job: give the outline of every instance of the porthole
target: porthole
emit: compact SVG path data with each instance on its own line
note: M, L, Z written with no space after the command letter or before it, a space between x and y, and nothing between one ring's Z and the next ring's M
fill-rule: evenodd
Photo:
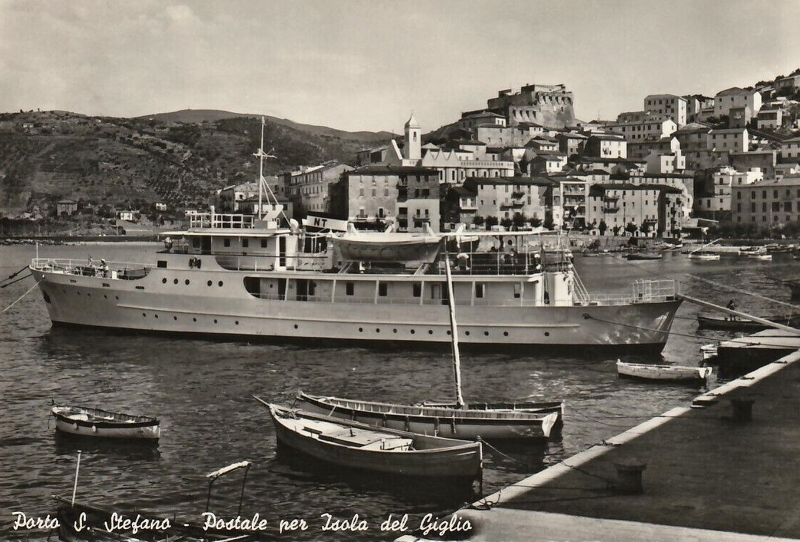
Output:
M195 317L193 317L193 322L196 322L197 320L197 318Z
M545 332L544 334L547 338L548 336L549 338L550 334L549 332Z
M177 316L173 316L174 321L177 321Z
M380 328L376 328L376 333L380 333Z
M217 324L218 323L217 319L214 319L214 323Z
M223 281L219 281L218 284L219 287L222 287L223 285Z
M190 284L190 280L188 279L185 280L185 285L189 285Z
M174 282L175 285L179 284L177 283L179 282L177 278L175 278L173 282Z
M359 328L359 332L363 332L363 328Z
M413 329L411 330L410 331L411 334L415 334L415 330Z
M117 296L114 297L116 298L114 299L119 300L119 297Z
M509 335L507 331L506 331L502 334L507 337Z
M166 278L162 278L162 284L166 284L167 283L167 279Z
M155 318L157 319L160 317L156 314L155 313Z
M213 281L209 280L208 279L207 284L209 287L212 286L212 282Z
M484 335L487 336L489 336L489 332L488 331L484 331Z
M142 316L145 317L146 317L146 313L142 313Z
M471 335L470 334L470 331L466 331L465 334L467 336Z
M448 336L450 336L452 332L450 331L452 330L447 330L447 332L446 332Z
M108 299L107 298L107 295L105 294L104 293L104 298Z
M294 329L298 329L298 325L296 324L294 324Z
M434 333L432 332L434 331L430 330L428 331L429 335L431 335Z
M235 321L235 325L239 325L239 321Z

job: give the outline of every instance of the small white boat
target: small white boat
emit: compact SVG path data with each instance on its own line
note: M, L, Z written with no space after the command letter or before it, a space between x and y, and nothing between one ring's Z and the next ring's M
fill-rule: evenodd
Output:
M137 416L120 413L111 412L99 409L74 406L52 406L51 415L56 419L56 430L67 434L90 437L125 439L141 439L151 441L157 441L160 436L160 421L156 418L144 416Z
M772 254L749 254L747 258L757 260L764 261L771 261L773 258Z
M316 459L341 467L370 471L383 474L433 478L474 480L480 478L482 471L482 443L422 435L385 428L378 428L357 422L320 415L295 409L283 408L254 397L267 407L274 424L278 443Z
M619 376L651 380L672 381L704 381L712 374L712 367L700 367L669 365L661 365L628 363L618 360L616 365Z
M720 254L716 253L698 251L688 254L688 259L703 261L715 261L720 260Z

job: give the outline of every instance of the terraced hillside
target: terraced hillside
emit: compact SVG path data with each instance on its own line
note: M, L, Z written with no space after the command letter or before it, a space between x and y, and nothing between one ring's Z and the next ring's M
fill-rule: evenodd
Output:
M167 116L130 119L86 116L65 112L51 111L8 114L0 114L0 212L11 213L30 210L34 205L49 209L57 200L65 198L115 205L136 201L152 202L161 201L177 207L204 202L215 189L231 184L256 179L258 163L253 154L259 146L260 118L240 115L226 118L225 112L214 112L193 122L172 121ZM276 174L305 165L313 165L333 159L352 164L357 150L379 143L385 134L346 133L314 126L305 131L302 125L287 125L268 121L265 131L265 148L272 149L277 158L266 163L265 174Z

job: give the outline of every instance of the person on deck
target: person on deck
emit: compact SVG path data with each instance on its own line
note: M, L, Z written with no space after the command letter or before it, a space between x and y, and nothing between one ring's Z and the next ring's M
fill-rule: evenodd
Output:
M731 299L726 307L730 310L736 310L736 305L735 300ZM730 315L730 319L732 320L736 320L737 319L736 315Z

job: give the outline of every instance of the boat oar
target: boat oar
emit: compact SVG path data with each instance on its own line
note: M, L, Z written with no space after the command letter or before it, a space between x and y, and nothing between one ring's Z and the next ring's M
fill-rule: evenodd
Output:
M74 484L72 498L71 505L74 506L78 482L79 467L80 467L81 452L82 451L78 450L78 455L76 467L76 471Z

